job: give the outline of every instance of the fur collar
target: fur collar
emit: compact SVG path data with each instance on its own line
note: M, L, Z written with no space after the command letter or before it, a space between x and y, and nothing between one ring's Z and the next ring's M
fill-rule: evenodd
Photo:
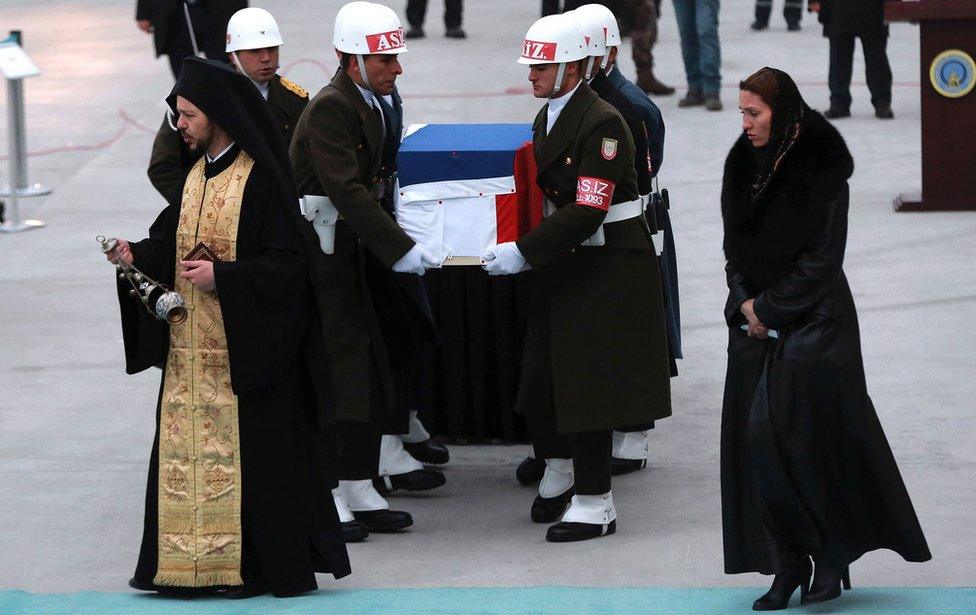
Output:
M770 208L788 208L792 213L786 216L776 216L779 226L784 219L807 220L818 215L817 208L825 205L842 188L853 173L853 160L841 135L820 113L810 110L804 120L803 132L763 194L753 203L751 196L751 187L757 171L757 164L752 146L743 134L731 149L725 164L721 203L725 232L724 249L727 259L736 256L750 260L757 258L756 250L788 251L787 246L800 238L793 235L804 231L797 227L779 229L773 242L780 245L758 246L754 238L761 231Z
M786 157L766 193L753 205L749 193L756 171L756 164L751 145L745 135L741 135L732 148L725 163L722 202L723 213L741 221L742 217L761 218L772 200L783 202L775 196L786 190L793 195L801 197L788 199L782 204L806 209L818 199L811 199L810 190L820 193L833 194L852 176L854 164L842 135L819 113L810 109L804 122L803 132L796 144Z

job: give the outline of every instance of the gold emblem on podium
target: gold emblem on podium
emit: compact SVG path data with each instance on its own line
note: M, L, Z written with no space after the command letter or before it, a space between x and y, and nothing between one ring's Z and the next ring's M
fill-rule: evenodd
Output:
M971 56L964 51L957 49L949 49L936 56L930 66L930 80L935 90L941 95L948 98L960 98L971 92L976 84L976 63Z

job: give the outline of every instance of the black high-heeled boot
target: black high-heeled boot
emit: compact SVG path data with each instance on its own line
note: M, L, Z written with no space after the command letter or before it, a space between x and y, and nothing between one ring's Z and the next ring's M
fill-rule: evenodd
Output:
M808 557L796 567L775 575L773 582L769 591L753 603L753 610L758 611L781 610L787 608L789 601L796 589L800 588L801 602L806 599L813 567Z
M851 590L849 565L842 570L835 570L819 564L816 567L816 572L809 593L801 600L801 604L813 604L828 601L838 597L842 594L841 586L845 590Z

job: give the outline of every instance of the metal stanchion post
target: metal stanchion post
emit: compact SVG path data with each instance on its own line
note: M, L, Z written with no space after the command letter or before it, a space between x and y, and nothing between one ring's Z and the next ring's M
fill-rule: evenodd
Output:
M38 74L37 70L23 52L20 46L21 37L19 31L12 31L10 38L0 44L0 67L7 79L8 105L8 148L10 185L0 192L0 197L9 197L9 205L6 210L10 219L0 226L0 232L17 232L45 226L43 222L36 220L22 220L18 204L20 199L50 194L51 190L38 184L28 185L27 173L26 136L24 118L24 101L23 78Z

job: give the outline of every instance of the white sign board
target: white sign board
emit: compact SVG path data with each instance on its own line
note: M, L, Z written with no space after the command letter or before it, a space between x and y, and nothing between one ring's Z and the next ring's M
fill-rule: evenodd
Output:
M22 48L17 44L13 42L0 43L0 71L7 79L11 80L40 75L40 71Z

